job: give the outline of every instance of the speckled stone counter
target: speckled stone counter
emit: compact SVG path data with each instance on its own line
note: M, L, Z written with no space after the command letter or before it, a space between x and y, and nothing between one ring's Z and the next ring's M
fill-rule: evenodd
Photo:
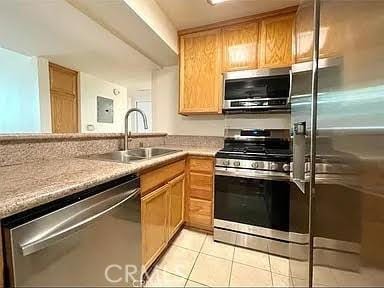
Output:
M17 165L0 167L0 219L42 204L46 203L123 176L141 171L145 169L184 157L188 155L207 156L213 157L219 148L206 148L182 146L166 146L180 151L175 153L151 159L134 162L127 164L112 162L77 158L61 159L34 162Z

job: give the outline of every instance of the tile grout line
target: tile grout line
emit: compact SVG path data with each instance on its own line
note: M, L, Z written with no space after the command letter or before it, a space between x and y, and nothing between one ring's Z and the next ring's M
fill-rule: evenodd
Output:
M210 287L208 286L207 285L194 280L192 280L188 278L186 278L182 276L176 274L172 272L167 271L158 267L154 268L157 269L161 271L165 272L172 275L183 279L186 280L186 284L185 283L184 288L185 286L189 280L190 281L191 281L199 284L205 286Z
M232 260L215 255L213 255L203 252L203 248L207 241L210 235L206 234L204 234L204 239L201 244L199 250L194 250L190 248L184 247L180 245L173 243L174 246L193 252L197 253L196 259L195 259L191 269L187 277L187 278L173 273L157 267L158 269L173 275L184 279L188 281L184 284L186 285L189 280L196 283L203 285L206 285L204 284L190 279L190 277L198 259L200 255L204 255L212 257L218 259L229 261L231 261L231 268L229 278L229 285L231 285L231 278L233 269L233 265L236 263L238 264L245 265L245 266L270 272L272 287L274 287L273 274L279 275L281 276L288 277L284 274L281 274L277 272L273 272L271 268L271 258L269 253L264 253L268 258L269 270L259 267L236 261L235 261L234 257L235 253L237 247L233 245L228 245L233 247ZM264 252L261 252L257 251L257 252L262 253ZM290 278L289 275L288 278ZM292 275L291 276L293 279Z
M255 250L250 250L256 252L266 254L264 255L268 256L269 269L266 269L261 267L255 266L245 263L233 260L210 254L204 253L206 252L201 252L203 246L205 242L205 239L199 251L184 247L179 245L173 244L172 245L185 249L189 251L195 252L199 254L202 254L216 258L229 261L232 261L238 264L241 264L250 267L258 269L265 271L271 272L272 274L276 274L282 276L289 277L287 275L272 271L271 266L269 253L259 252L261 251ZM236 249L238 247L236 246L232 246ZM240 247L238 248L242 248L244 247ZM296 278L298 277L293 277Z
M231 264L231 268L229 278L229 283L228 287L231 287L232 269L233 270L234 259L235 251L236 247L234 247L232 258Z
M273 277L272 272L271 261L270 257L270 253L268 253L268 259L270 271L270 275L271 279L272 287L274 287ZM269 248L268 246L268 250L269 252Z
M198 253L189 274L188 277L186 284L185 283L184 287L186 286L188 281L194 281L196 283L203 284L201 285L207 286L204 284L200 283L190 279L190 277L197 261L201 253L200 251L201 251L207 238L207 234L205 234L205 238L204 241L203 241L199 251L198 252Z

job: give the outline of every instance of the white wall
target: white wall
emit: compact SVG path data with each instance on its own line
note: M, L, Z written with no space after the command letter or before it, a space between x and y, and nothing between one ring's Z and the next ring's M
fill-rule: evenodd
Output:
M162 10L155 0L124 0L135 12L138 16L142 18L144 22L153 29L153 31L159 35L163 40L174 52L178 54L178 36L176 28L167 16Z
M178 114L178 97L179 93L178 70L177 65L153 72L152 77L152 93L153 127L153 132L164 132L175 135L192 135L215 136L224 136L224 128L290 128L290 118L289 114L258 114L248 115L226 116L221 115L203 116L183 116Z
M40 116L40 133L52 133L51 112L50 92L49 73L49 64L48 60L44 58L39 57L37 58L38 80L39 94Z
M40 116L37 62L36 58L23 55L0 47L0 133L9 133L40 132Z
M128 109L128 105L127 88L120 86L116 84L99 79L91 75L81 72L80 73L80 90L81 112L81 132L85 133L89 133L93 132L98 133L122 133L124 130L124 118L125 114ZM97 96L113 99L114 118L112 123L97 123ZM121 92L118 96L113 94L113 89L117 89ZM94 130L92 131L87 130L87 125L94 125Z

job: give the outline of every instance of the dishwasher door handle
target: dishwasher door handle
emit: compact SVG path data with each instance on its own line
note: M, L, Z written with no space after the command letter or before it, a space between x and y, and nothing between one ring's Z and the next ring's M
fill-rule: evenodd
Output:
M91 223L98 218L106 214L130 199L135 197L140 194L140 188L136 188L114 196L92 206L74 215L61 223L54 225L54 227L45 233L40 233L41 237L36 237L28 242L19 245L24 257L48 247L53 244L80 230Z

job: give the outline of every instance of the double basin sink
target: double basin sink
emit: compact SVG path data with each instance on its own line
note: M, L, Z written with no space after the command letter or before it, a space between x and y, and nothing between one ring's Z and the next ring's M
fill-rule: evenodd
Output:
M133 149L122 151L117 151L109 153L101 154L97 154L89 156L88 158L99 160L110 161L124 163L129 163L138 161L147 160L157 157L163 156L181 151L182 150L178 150L163 148L139 148L137 149Z

